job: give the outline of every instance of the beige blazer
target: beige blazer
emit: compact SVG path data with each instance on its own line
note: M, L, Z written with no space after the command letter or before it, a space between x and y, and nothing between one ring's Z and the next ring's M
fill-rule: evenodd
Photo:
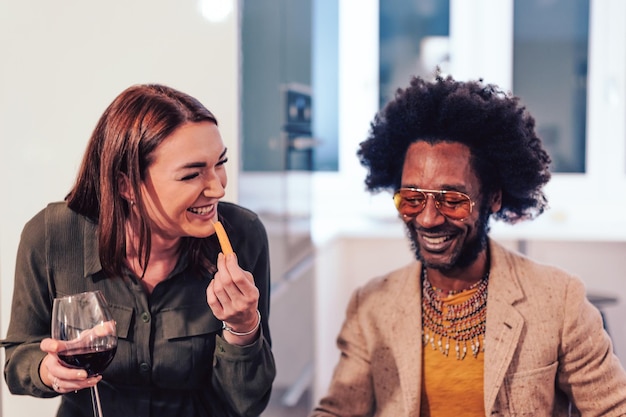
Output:
M603 328L601 314L587 300L584 286L580 280L557 268L536 263L491 241L490 245L491 263L488 297L484 383L484 403L487 416L569 416L572 401L572 415L593 416L626 416L626 373L614 354L610 339ZM327 394L313 411L312 416L375 416L386 417L419 416L420 408L422 343L421 338L421 307L420 262L415 262L405 267L373 280L355 291L348 306L345 321L337 340L341 355Z

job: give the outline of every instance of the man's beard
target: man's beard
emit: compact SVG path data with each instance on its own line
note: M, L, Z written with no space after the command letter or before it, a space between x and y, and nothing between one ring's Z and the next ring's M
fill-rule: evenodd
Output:
M455 268L464 268L470 266L478 257L480 253L486 249L488 240L489 224L489 220L491 213L487 204L482 204L476 227L477 234L472 239L465 242L461 250L451 261L448 265L432 264L425 261L421 253L418 241L416 228L413 222L406 224L408 230L408 234L411 242L411 246L417 260L421 261L426 267L441 270L449 270Z

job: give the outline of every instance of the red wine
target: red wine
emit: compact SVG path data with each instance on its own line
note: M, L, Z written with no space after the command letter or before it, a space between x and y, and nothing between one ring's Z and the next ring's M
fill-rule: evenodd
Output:
M103 372L113 359L117 347L115 346L96 351L89 348L81 348L66 350L58 353L58 357L69 366L86 370L89 376L98 375Z

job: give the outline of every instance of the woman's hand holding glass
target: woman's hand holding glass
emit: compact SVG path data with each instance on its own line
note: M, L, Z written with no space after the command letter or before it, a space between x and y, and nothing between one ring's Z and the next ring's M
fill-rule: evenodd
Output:
M63 393L88 387L91 389L94 417L102 417L102 410L97 387L97 382L101 379L99 376L111 362L117 349L117 341L116 326L104 297L100 291L91 291L54 299L51 332L52 339L47 339L41 342L41 348L48 353L41 366L47 370L47 379L52 381L52 387L56 392Z
M40 368L40 375L43 382L57 392L62 394L87 388L93 387L102 379L102 375L91 376L83 369L70 368L58 358L58 353L67 350L67 342L49 338L41 340L40 346L41 350L47 353L42 362Z
M255 284L251 273L240 268L237 259L236 254L232 253L226 256L220 252L217 261L217 272L207 288L207 301L212 310L215 317L224 322L226 326L235 332L226 331L222 333L224 338L228 343L239 345L248 345L258 338L258 330L260 318L258 312L259 291ZM244 335L238 335L234 333L247 333ZM248 331L258 329L252 333Z

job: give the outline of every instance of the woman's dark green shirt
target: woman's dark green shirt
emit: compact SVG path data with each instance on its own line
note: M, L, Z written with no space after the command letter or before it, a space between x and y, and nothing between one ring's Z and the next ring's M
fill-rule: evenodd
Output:
M159 417L258 416L267 404L275 372L268 326L270 284L268 242L266 231L257 216L251 211L230 203L220 203L220 215L242 268L252 273L260 293L259 309L262 316L262 335L253 345L241 347L228 344L221 336L221 322L215 318L206 301L206 289L213 274L195 274L190 271L186 255L182 254L177 266L167 279L156 286L151 294L144 291L140 282L130 274L126 277L105 277L101 268L98 253L97 226L69 209L63 201L51 204L32 218L24 227L17 255L15 282L10 322L6 339L1 343L6 349L5 378L11 393L41 397L51 397L59 395L41 382L38 368L45 354L39 348L39 342L50 335L52 303L55 297L91 290L101 290L110 305L117 324L118 342L117 352L98 385L105 416L144 417ZM90 416L92 412L89 389L63 395L58 417ZM208 243L215 248L214 263L219 249L215 234Z

